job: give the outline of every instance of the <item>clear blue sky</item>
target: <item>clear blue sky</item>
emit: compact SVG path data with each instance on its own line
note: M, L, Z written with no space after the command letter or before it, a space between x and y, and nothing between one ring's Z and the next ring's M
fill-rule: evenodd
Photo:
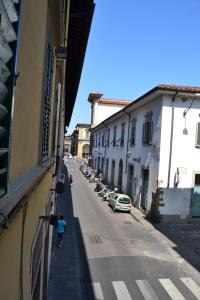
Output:
M74 130L77 123L90 123L91 108L87 99L90 92L100 92L107 98L126 99L133 100L140 96L158 84L174 84L183 85L200 86L200 0L99 0L95 0L96 5L82 73L81 79L68 133L70 133Z

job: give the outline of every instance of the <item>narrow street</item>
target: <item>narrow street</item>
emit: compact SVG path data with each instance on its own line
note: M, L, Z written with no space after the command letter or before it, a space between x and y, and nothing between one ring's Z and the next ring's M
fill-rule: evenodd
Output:
M122 300L137 299L158 300L156 299L191 300L200 299L200 281L196 273L189 271L181 264L182 260L178 254L172 249L173 243L171 242L155 229L147 221L141 222L134 214L120 213L114 213L108 205L108 203L101 200L94 191L95 184L89 183L79 170L78 164L75 159L68 159L67 164L68 173L73 175L73 183L71 189L73 212L73 216L76 236L78 264L78 275L80 282L81 299L88 300L96 299L101 300L105 299L109 300L116 299ZM62 299L78 299L64 293ZM55 249L54 256L60 251L64 251L64 249ZM49 297L49 299L61 299L57 294L57 298ZM69 282L65 282L66 287Z

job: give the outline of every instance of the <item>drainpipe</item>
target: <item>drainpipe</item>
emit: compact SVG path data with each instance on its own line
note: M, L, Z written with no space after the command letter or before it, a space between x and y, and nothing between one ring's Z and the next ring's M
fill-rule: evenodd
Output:
M127 174L127 170L128 158L128 151L129 137L130 127L130 123L131 115L127 112L124 110L122 111L126 114L127 114L129 119L128 120L128 133L127 144L126 159L126 166L125 171Z
M175 99L177 95L178 92L176 90L176 92L172 99L172 111L171 126L170 142L169 160L168 167L168 173L167 188L169 188L170 182L171 165L172 157L172 153L173 139L173 135L174 119L174 105Z

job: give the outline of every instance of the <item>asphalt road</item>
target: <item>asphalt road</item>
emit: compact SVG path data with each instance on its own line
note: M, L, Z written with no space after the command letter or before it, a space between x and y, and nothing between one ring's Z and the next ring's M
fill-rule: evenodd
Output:
M177 300L191 300L200 299L200 281L187 272L187 270L180 266L180 257L172 250L172 246L154 230L151 227L140 222L130 214L126 213L114 213L107 203L102 201L94 191L95 184L89 183L79 170L78 162L74 159L68 159L67 164L68 172L73 176L73 183L71 189L74 218L77 220L76 225L76 238L78 247L79 271L79 276L81 283L82 300L92 300L96 299L101 300L110 300L114 299L125 300L135 299L146 300L170 299Z

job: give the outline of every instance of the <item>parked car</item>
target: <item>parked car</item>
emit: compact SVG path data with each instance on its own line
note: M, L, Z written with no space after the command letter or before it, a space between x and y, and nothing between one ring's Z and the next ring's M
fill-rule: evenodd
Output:
M69 154L68 157L70 159L72 159L73 158L71 154Z
M132 202L131 204L131 199L128 195L124 194L118 194L114 193L110 196L109 201L109 205L112 207L113 211L125 211L130 213L131 212Z

